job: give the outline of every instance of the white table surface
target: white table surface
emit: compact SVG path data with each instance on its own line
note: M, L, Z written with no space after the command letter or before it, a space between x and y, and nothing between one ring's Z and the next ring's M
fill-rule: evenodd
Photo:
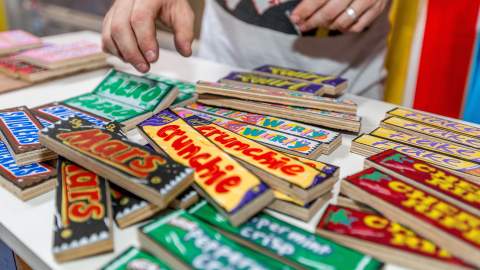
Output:
M136 230L137 225L121 231L115 225L114 234L114 252L107 254L61 264L56 263L51 253L54 206L54 190L41 196L26 202L21 201L4 189L0 188L0 238L22 257L35 269L82 270L97 269L131 245L138 246ZM0 95L0 109L23 105L31 107L55 101L60 101L70 97L91 91L102 79L108 69L104 69L36 85L25 89ZM196 58L183 58L175 52L161 50L160 55L160 61L152 66L151 72L175 78L194 82L198 80L208 80L215 81L229 72L238 68L211 62ZM322 156L319 160L325 161L341 167L341 177L354 173L362 169L363 165L363 157L349 152L351 141L355 136L349 135L344 135L342 145L332 154L328 156ZM394 105L378 101L355 96L348 96L358 103L358 113L362 118L362 132L369 132L375 128L388 110L392 109ZM45 38L49 42L71 42L77 40L88 40L100 43L100 35L92 32L79 32ZM321 210L308 224L273 212L276 217L312 232L321 215ZM133 73L133 69L116 59L108 59L118 68ZM388 264L387 269L400 269Z

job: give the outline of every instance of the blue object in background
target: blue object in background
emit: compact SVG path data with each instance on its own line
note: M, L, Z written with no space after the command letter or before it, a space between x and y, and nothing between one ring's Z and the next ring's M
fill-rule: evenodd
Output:
M469 87L467 93L466 100L465 98L464 115L463 113L464 120L471 122L480 123L480 34L477 29L477 38L474 55L473 62L472 71L470 75Z
M0 240L0 269L3 270L17 270L16 266L14 254L10 248L4 243Z

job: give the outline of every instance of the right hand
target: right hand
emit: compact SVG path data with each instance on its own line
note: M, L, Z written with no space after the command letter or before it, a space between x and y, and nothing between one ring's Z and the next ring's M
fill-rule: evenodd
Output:
M186 57L192 55L192 50L191 46L194 36L193 32L194 20L194 14L187 0L116 0L104 18L102 33L103 50L119 57L124 61L130 63L140 72L144 73L149 71L151 63L157 62L159 55L159 47L156 38L156 30L155 21L157 18L168 27L173 30L176 49L182 55Z

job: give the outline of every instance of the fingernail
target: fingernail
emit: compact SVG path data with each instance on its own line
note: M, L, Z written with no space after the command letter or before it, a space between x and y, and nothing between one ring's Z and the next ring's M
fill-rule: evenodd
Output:
M148 66L146 64L142 63L135 65L136 69L141 72L147 72L148 70Z
M156 53L152 50L150 50L146 52L145 55L145 56L148 62L149 61L151 63L155 61L156 59Z
M290 18L293 23L297 24L299 21L300 20L299 16L295 15L291 15L291 17Z

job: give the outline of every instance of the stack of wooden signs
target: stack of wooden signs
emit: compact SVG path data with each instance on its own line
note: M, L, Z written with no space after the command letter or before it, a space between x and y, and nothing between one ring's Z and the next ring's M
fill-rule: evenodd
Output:
M15 30L17 31L0 32L0 93L22 88L39 82L76 73L107 67L106 57L98 44L84 41L66 44L50 44L42 43L42 40L26 32Z
M216 211L231 228L253 221L262 210L269 208L307 221L330 200L332 187L338 179L339 169L335 166L293 155L271 148L267 141L253 140L222 125L218 125L204 117L206 107L196 104L188 108L160 109L170 106L176 97L177 85L158 76L154 80L112 70L93 92L58 103L54 103L34 108L33 113L46 127L39 132L39 140L49 152L61 156L57 164L58 178L53 251L55 259L62 262L113 250L112 227L113 218L121 229L159 214L166 215L165 209L185 209L198 201L201 196L211 204L209 211ZM221 236L211 226L190 214L180 210L155 222L149 227L159 231L152 236L149 229L140 231L145 241L143 248L158 256L174 269L199 263L193 256L179 257L175 250L166 250L159 237L164 232L178 229L179 235L199 256L203 247L198 246L189 229L180 224L182 220L198 227L200 235L194 237L207 237L215 240L218 246L228 247L235 253L267 269L280 267L291 268L243 247L225 234ZM335 266L341 263L340 256L352 256L352 265L369 266L363 269L377 269L379 262L319 238L306 247L327 256L322 264ZM283 129L297 128L291 133L304 140L310 138L312 142L333 135L320 129L303 124L295 125L291 122L285 122ZM150 145L140 145L128 139L121 124L135 125ZM99 113L120 104L139 114L126 118L114 118L109 115ZM293 231L300 237L315 237L305 232ZM103 100L111 105L90 105ZM318 263L299 259L300 264ZM188 83L178 82L188 90ZM233 260L225 265L236 265ZM267 121L280 121L269 117ZM301 240L295 245L302 246Z
M323 75L305 71L267 65L258 68L251 72L232 72L215 83L201 81L197 82L197 91L199 95L199 102L208 105L255 113L261 112L268 115L339 130L359 133L361 126L361 119L357 114L357 104L350 100L340 97L347 86L347 82L344 78Z
M355 201L368 206L377 212L342 206L329 206L317 227L317 232L321 235L382 260L415 269L478 269L480 262L480 185L432 164L394 150L387 150L365 159L365 170L345 178L341 183L341 193Z
M363 134L353 140L351 152L367 156L373 154L389 149L394 149L402 153L412 156L421 160L435 164L450 172L480 184L480 128L446 118L409 109L400 108L396 108L386 113L387 117L381 121L380 126L369 134Z

